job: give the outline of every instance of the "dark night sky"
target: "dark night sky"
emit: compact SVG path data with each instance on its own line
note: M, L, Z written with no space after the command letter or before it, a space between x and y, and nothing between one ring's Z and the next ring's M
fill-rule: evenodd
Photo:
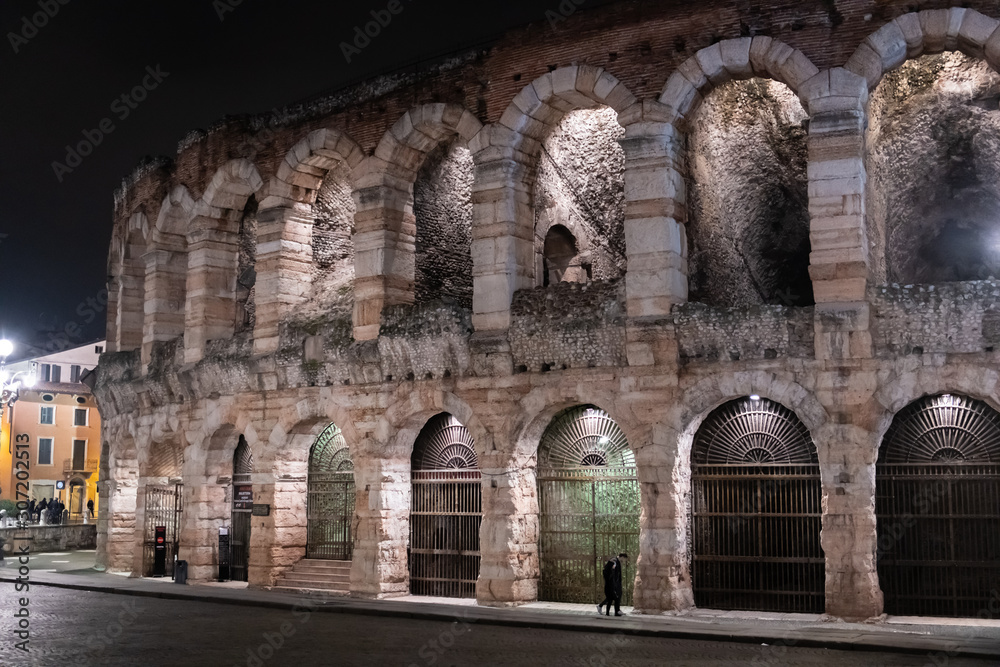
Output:
M82 327L74 342L86 342L104 335L104 314L94 317L86 303L99 295L104 286L112 213L112 192L144 155L175 155L177 143L190 129L203 128L227 114L264 112L420 59L481 42L510 27L544 20L546 10L557 8L559 0L470 3L451 0L424 3L402 0L405 9L348 65L339 44L352 38L354 27L371 20L370 11L384 9L388 0L361 2L307 2L300 0L228 0L236 6L219 18L218 7L227 0L94 2L79 0L9 0L0 7L0 23L5 37L0 44L0 149L0 257L0 334L24 343L46 344L51 332ZM58 182L52 162L66 162L66 144L76 144L106 116L116 126L82 162ZM115 99L141 82L149 65L170 73L123 121L111 107ZM40 3L58 7L58 12L32 36L22 20L41 11ZM29 36L25 44L19 37L15 54L11 34Z

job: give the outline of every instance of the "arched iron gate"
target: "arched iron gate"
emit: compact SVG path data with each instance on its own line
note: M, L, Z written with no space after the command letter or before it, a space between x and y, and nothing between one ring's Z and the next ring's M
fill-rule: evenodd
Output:
M877 568L887 614L998 618L996 600L1000 595L1000 415L983 402L963 396L946 394L917 400L898 413L883 440L876 468Z
M819 468L815 448L806 428L790 410L768 399L749 397L724 404L709 414L696 435L692 453L691 571L695 602L701 608L822 613L824 609L825 561L820 542L822 512Z
M479 534L482 518L482 500L481 477L472 438L467 429L452 415L444 413L430 419L417 437L411 462L411 498L409 558L408 558L411 594L469 598L474 597L480 566Z
M166 576L173 576L174 559L178 552L180 519L182 511L182 494L183 486L179 484L162 485L146 484L145 489L144 507L143 562L143 576L149 577L153 575L155 557L156 537L155 532L157 527L165 527L165 550Z
M253 469L253 459L252 452L244 436L240 434L233 461L233 486L230 541L230 578L234 581L247 581L250 549L251 524L253 500L253 490L251 476Z
M353 552L352 524L355 511L355 488L353 466L348 447L338 427L331 423L317 438L310 452L307 491L307 537L306 558L337 560L351 560Z
M632 561L623 572L623 605L632 606L635 572L634 563L639 551L639 508L640 495L634 457L623 432L608 414L593 406L579 406L564 411L555 417L539 443L537 480L539 495L540 600L582 603L593 603L604 598L602 568L607 559L625 551Z

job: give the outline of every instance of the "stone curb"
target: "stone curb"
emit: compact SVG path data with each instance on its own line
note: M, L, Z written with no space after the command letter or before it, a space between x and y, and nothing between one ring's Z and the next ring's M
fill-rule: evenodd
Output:
M724 628L706 626L702 628L651 627L642 621L657 619L655 616L631 615L623 621L607 621L595 618L583 622L584 617L526 610L508 616L509 609L384 600L366 600L341 596L331 596L319 603L314 597L303 596L301 600L262 599L269 591L254 590L242 595L221 595L213 593L166 589L161 591L96 583L57 582L33 579L30 584L50 587L121 595L292 610L297 607L309 606L311 612L344 613L434 621L462 621L508 627L520 627L550 630L600 633L696 640L708 640L867 652L882 651L912 654L946 653L947 657L965 657L969 658L1000 657L1000 644L994 645L986 637L971 638L976 644L954 649L948 648L954 643L971 639L951 636L916 635L912 632L879 630L878 626L871 626L870 632L881 634L849 638L805 636L813 630L809 627L775 628L769 632L767 626L746 624L746 628ZM0 574L0 582L15 583L16 577Z

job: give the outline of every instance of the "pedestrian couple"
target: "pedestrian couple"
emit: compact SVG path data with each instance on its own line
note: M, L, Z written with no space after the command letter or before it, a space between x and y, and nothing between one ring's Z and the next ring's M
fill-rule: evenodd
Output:
M610 558L604 566L603 572L605 599L602 603L598 604L598 614L602 614L602 607L606 607L606 615L610 616L611 606L613 602L615 610L615 616L623 616L620 610L620 606L622 594L622 569L624 564L628 562L628 557L627 553L620 553L617 558Z

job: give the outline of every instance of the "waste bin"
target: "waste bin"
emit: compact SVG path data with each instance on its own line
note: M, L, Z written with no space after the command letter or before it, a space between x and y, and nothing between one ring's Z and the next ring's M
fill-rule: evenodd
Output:
M188 573L188 562L185 560L178 560L175 562L174 575L174 582L180 584L186 584Z

